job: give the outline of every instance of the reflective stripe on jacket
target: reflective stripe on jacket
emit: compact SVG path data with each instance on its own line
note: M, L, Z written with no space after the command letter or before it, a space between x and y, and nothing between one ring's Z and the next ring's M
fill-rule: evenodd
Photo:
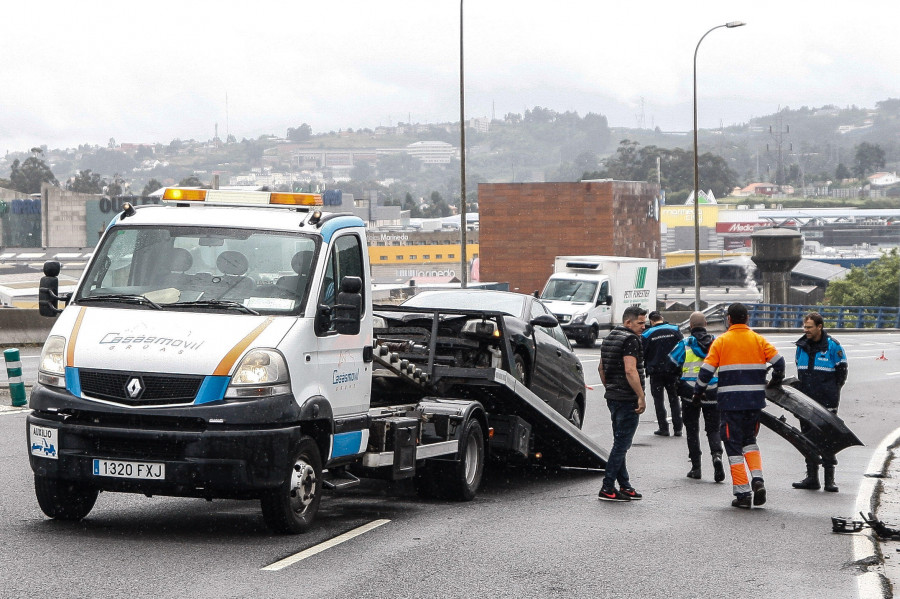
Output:
M676 364L681 365L681 380L693 384L696 380L703 362L707 355L694 336L691 336L679 342L669 355L669 359ZM718 377L713 376L707 385L707 389L711 390L716 388Z
M708 385L714 375L718 370L718 382L717 397L720 411L760 409L765 408L765 394L767 362L773 365L773 376L783 378L785 369L785 360L765 338L753 331L745 324L734 324L722 335L714 341L698 375L697 386L700 391Z
M846 381L848 370L848 365L845 354L839 342L823 331L822 338L817 342L813 342L807 339L805 335L797 341L796 360L799 383L798 389L827 408L838 408L840 396L840 389Z

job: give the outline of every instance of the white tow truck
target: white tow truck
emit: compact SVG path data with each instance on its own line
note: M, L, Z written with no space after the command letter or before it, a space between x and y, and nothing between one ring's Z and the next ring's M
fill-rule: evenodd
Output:
M601 330L608 330L617 324L625 308L630 305L638 305L649 312L656 309L658 266L657 260L640 258L598 255L594 256L556 256L554 263L554 269L541 294L541 299L556 317L567 336L575 340L577 344L587 347L593 347Z
M40 313L58 318L42 350L38 382L32 391L26 431L37 502L51 518L77 520L88 516L100 491L153 495L260 500L264 520L273 531L297 534L310 528L324 491L355 486L361 477L414 478L420 494L469 501L479 491L486 457L523 461L538 458L561 465L603 469L608 453L516 379L502 312L422 309L418 326L387 326L392 307L372 307L365 225L357 216L322 212L319 195L168 188L162 205L128 206L110 222L73 293L58 293L58 262L46 262L40 292ZM464 347L466 355L485 352L477 367L454 361Z

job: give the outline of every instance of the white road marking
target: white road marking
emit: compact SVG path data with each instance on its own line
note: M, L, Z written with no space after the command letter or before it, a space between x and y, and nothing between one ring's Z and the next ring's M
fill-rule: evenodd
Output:
M345 542L390 522L390 520L384 519L374 521L342 534L329 540L314 546L283 559L260 569L266 571L277 571Z
M900 427L887 435L876 448L871 457L857 495L854 509L856 514L861 513L875 512L880 483L877 477L885 474L886 465L892 456L891 447L900 437ZM861 599L880 599L885 596L882 591L882 581L883 577L874 566L871 570L867 569L856 578L857 586L857 596ZM876 558L878 543L871 528L865 528L858 534L852 535L852 549L854 562L860 563L864 560Z

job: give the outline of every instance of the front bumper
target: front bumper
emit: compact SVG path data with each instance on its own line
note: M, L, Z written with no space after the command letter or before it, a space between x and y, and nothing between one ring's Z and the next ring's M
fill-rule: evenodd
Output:
M560 325L567 337L574 338L584 338L588 336L591 328L591 326L587 324L582 323L580 324L568 324Z
M259 496L261 491L278 486L290 470L291 451L303 434L298 421L277 423L289 419L283 412L295 404L292 395L238 403L145 410L130 410L88 401L54 389L36 385L32 394L31 408L35 411L27 417L26 436L32 426L56 428L56 459L30 454L30 463L35 474L57 479L77 481L102 490L174 496L245 498ZM161 480L119 478L94 475L94 459L157 463L165 464L165 478ZM283 413L267 423L259 422L259 411ZM224 421L210 424L210 418ZM248 404L258 404L255 411Z

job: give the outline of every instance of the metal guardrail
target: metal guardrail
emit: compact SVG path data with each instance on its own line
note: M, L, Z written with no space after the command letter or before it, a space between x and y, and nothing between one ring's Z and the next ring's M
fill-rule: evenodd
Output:
M804 315L813 311L821 313L826 328L830 329L851 328L865 329L890 328L900 328L900 307L862 306L843 306L764 304L747 304L749 315L749 327L754 328L759 327L802 328Z

